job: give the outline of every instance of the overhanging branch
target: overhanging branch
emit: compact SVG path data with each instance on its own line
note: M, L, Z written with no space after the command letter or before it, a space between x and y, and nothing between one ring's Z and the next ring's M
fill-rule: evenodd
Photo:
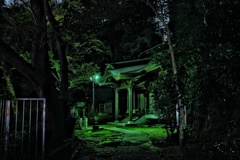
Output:
M10 46L0 39L0 56L7 62L22 74L28 81L32 83L33 86L37 86L38 83L39 85L40 76L37 74L32 66L18 55Z

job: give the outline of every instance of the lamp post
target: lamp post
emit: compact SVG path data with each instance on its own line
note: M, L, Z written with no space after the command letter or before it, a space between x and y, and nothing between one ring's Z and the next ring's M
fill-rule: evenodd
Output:
M95 114L95 83L93 79L92 81L92 110L91 108L93 114L94 112Z
M95 129L95 82L97 82L98 81L100 77L99 74L94 74L91 78L90 76L90 80L92 81L92 106L91 111L93 115L94 124L93 125Z

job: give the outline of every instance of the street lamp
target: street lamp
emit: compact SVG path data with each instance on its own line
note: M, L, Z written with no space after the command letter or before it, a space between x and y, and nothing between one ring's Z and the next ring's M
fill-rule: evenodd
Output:
M91 82L92 80L92 106L91 111L93 115L94 124L93 124L95 128L95 82L99 82L98 81L100 77L100 75L96 73L97 74L95 74L91 77L90 78Z
M95 74L91 77L90 78L91 82L92 80L92 105L91 112L94 113L95 111L95 82L97 82L100 77L99 74Z

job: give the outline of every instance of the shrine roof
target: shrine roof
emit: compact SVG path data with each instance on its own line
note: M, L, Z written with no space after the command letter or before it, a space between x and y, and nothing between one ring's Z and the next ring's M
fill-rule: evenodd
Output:
M151 58L146 58L142 59L138 59L134 60L117 62L113 63L106 64L105 72L102 76L98 83L101 86L110 86L121 85L119 84L125 81L129 81L129 80L135 83L136 84L142 84L144 80L142 77L146 76L149 73L158 69L159 69L160 66L153 62Z

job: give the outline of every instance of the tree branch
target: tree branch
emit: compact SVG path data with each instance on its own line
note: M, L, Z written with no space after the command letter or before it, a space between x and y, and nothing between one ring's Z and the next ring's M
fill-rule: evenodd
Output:
M30 81L33 86L37 86L38 82L39 82L40 76L37 74L36 73L33 67L27 62L23 59L17 54L16 55L15 51L4 42L0 39L0 57L1 55L3 59L19 71L26 79Z
M60 33L59 25L54 16L49 5L48 1L46 0L45 1L45 7L46 13L52 29L53 29L55 41L56 46L59 59L60 63L60 67L61 77L60 88L61 92L60 99L65 99L66 101L68 94L68 65L66 55L66 48L63 41L61 36Z

